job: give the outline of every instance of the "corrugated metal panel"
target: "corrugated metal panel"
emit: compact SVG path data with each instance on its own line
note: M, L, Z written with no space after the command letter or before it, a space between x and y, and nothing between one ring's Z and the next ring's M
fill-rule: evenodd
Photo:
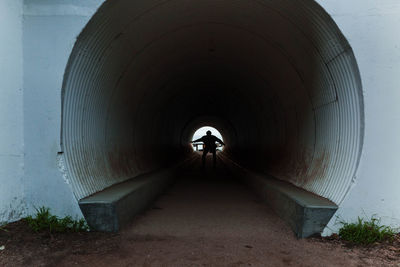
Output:
M200 72L220 73L220 80L226 79L227 87L217 94L224 95L230 103L213 108L234 124L237 134L237 150L254 149L254 138L263 138L257 153L259 166L279 177L338 203L342 201L349 188L358 164L362 144L363 128L363 113L361 84L356 62L348 43L330 17L313 1L265 0L147 1L116 0L105 3L79 37L69 61L63 88L63 126L62 139L67 167L70 174L72 187L77 198L82 198L109 186L162 165L162 147L167 147L165 140L176 146L182 142L177 136L187 119L196 115L202 106L189 102L197 94L187 87ZM156 92L177 79L169 94ZM166 136L158 137L157 131L165 132ZM254 107L260 103L266 107ZM262 90L272 90L268 94Z

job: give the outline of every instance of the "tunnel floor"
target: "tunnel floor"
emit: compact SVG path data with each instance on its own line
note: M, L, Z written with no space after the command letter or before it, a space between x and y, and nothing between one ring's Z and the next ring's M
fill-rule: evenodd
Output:
M347 258L344 249L336 245L322 243L318 240L308 239L298 240L287 224L282 220L248 188L233 178L232 174L227 171L219 159L216 170L211 168L211 155L207 159L207 170L201 170L201 159L199 155L192 163L184 167L177 178L177 182L155 201L151 207L143 213L135 218L132 223L120 232L121 243L119 245L118 257L110 255L102 259L104 266L118 262L118 266L128 265L134 261L137 266L291 266L360 266L360 257Z
M128 232L132 234L145 234L157 236L168 236L172 235L183 237L214 237L227 238L227 243L233 238L255 239L268 234L272 231L283 231L291 233L290 228L274 214L272 210L245 186L235 179L224 167L219 160L216 170L212 169L211 154L207 159L207 166L205 170L201 170L201 161L200 156L189 165L183 168L176 183L160 197L146 213L136 218L131 228Z

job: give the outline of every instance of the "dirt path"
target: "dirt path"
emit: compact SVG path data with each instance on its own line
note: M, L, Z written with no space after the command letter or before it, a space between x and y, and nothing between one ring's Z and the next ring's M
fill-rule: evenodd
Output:
M252 193L221 170L202 173L190 171L183 172L180 180L165 194L158 199L152 208L136 218L132 224L117 234L91 233L60 235L53 237L19 233L8 237L8 241L3 240L4 234L0 233L0 242L6 242L6 249L0 252L0 266L212 266L400 266L400 248L395 246L391 249L385 248L382 252L377 249L353 249L344 247L338 242L329 242L318 239L297 240L289 227Z

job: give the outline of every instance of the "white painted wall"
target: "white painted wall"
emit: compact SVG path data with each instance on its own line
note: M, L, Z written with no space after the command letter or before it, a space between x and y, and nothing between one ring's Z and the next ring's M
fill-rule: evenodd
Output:
M58 167L57 154L60 150L61 102L61 92L63 77L68 59L78 35L103 1L99 0L71 0L67 1L61 0L25 0L24 5L23 41L24 97L24 132L25 152L25 168L24 183L26 187L25 195L29 214L34 211L34 207L47 206L56 214L61 216L65 215L82 216L76 200Z
M360 71L363 84L365 105L365 133L364 148L361 160L361 164L356 179L356 183L341 206L337 213L340 218L346 220L354 220L359 216L369 217L375 214L382 219L382 223L400 227L400 90L400 1L396 0L317 0L334 19L350 43L354 51ZM334 218L327 227L337 229L338 225L334 225ZM325 233L330 233L328 228Z
M25 203L23 193L24 190L22 181L24 172L23 145L23 92L22 79L23 75L22 70L22 0L0 0L0 108L0 223L6 221L12 221L18 219L25 214Z

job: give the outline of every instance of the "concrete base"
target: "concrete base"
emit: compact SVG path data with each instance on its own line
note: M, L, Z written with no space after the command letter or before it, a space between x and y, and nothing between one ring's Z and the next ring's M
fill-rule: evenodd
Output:
M132 220L133 217L148 207L153 200L172 182L175 176L176 168L172 168L166 170L139 176L119 184L114 185L100 192L80 200L79 205L86 220L91 229L98 231L115 232Z
M303 238L311 236L315 234L321 234L324 229L338 208L336 204L324 198L304 190L286 182L275 179L275 178L266 176L265 174L261 175L253 173L237 164L225 156L219 155L228 168L244 182L248 185L265 201L266 201L277 214L288 223L298 238Z

